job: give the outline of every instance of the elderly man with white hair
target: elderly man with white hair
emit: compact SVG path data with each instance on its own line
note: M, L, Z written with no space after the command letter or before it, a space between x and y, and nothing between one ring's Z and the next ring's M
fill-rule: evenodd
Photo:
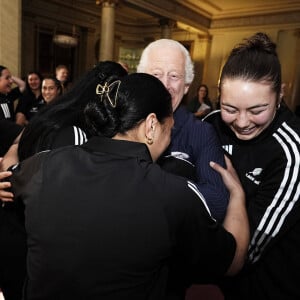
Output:
M209 161L215 161L224 165L223 151L221 145L213 127L209 124L196 119L181 103L184 95L187 93L194 77L194 67L189 53L185 47L180 43L174 40L168 39L160 39L151 43L144 49L138 66L137 71L151 74L160 79L172 96L172 102L175 123L172 132L171 143L165 154L165 157L161 159L161 163L164 168L171 171L194 180L198 188L205 198L213 217L219 221L223 220L226 210L228 202L228 193L221 179L220 175L210 168Z

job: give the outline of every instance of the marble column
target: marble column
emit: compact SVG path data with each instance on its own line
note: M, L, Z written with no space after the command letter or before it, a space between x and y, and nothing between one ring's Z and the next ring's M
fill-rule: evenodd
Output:
M97 3L98 4L102 6L101 17L101 28L100 47L99 60L113 60L114 56L115 23L115 10L117 3L118 5L119 0L98 0Z
M172 31L175 24L175 22L174 21L167 18L163 18L159 20L159 22L161 29L161 38L171 39L172 37Z
M15 76L20 76L21 68L21 15L22 7L21 0L0 0L0 65L6 66Z

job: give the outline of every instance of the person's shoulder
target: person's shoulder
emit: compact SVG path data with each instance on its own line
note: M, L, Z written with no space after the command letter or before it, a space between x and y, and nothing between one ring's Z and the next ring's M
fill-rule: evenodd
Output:
M281 131L289 133L296 138L296 134L297 135L299 139L300 133L300 118L288 108L286 104L283 104L277 112L277 113L272 123L267 130L270 136L276 137L273 135L280 134Z
M212 111L204 117L202 121L204 121L210 123L219 122L221 119L221 115L220 110L214 110Z
M198 132L199 135L202 131L204 133L208 132L212 132L214 131L214 127L212 123L213 122L207 122L204 117L204 119L199 119L193 116L192 115L190 122L187 123L187 126L191 127L190 128L189 130L192 132ZM211 112L210 114L211 114L215 112Z
M74 145L80 145L86 142L87 138L85 132L80 128L76 126L68 126L60 129L56 134L53 141L52 148L53 149L55 149L63 146Z
M203 197L194 184L189 180L176 172L174 172L166 167L162 166L157 163L152 163L150 167L153 173L153 178L159 185L161 189L168 191L166 195L172 194L172 200L175 197L182 200L182 196L186 194L187 192L190 193L196 197Z
M161 189L161 194L165 202L169 205L181 211L187 210L190 211L194 208L199 208L199 204L202 207L201 210L211 217L211 214L204 197L198 189L194 182L178 175L166 172L165 170L160 170L161 176L159 181L159 185ZM152 166L156 168L159 168L159 166Z

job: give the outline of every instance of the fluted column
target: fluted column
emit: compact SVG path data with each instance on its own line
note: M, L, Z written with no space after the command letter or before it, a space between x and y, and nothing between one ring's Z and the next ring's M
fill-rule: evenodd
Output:
M172 20L167 18L163 18L159 20L159 22L161 29L161 38L165 38L170 39L172 38L172 31L175 24L176 23Z
M101 17L101 27L100 48L99 59L102 60L112 60L114 55L114 45L115 23L115 8L119 1L120 0L100 0L96 1L96 3L102 6Z

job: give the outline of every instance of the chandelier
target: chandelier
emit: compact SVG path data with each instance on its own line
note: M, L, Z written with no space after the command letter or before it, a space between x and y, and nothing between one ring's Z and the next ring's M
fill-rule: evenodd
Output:
M78 36L76 33L75 25L73 25L72 35L64 34L57 34L55 33L53 37L53 42L57 45L64 48L69 48L76 47L78 44Z

